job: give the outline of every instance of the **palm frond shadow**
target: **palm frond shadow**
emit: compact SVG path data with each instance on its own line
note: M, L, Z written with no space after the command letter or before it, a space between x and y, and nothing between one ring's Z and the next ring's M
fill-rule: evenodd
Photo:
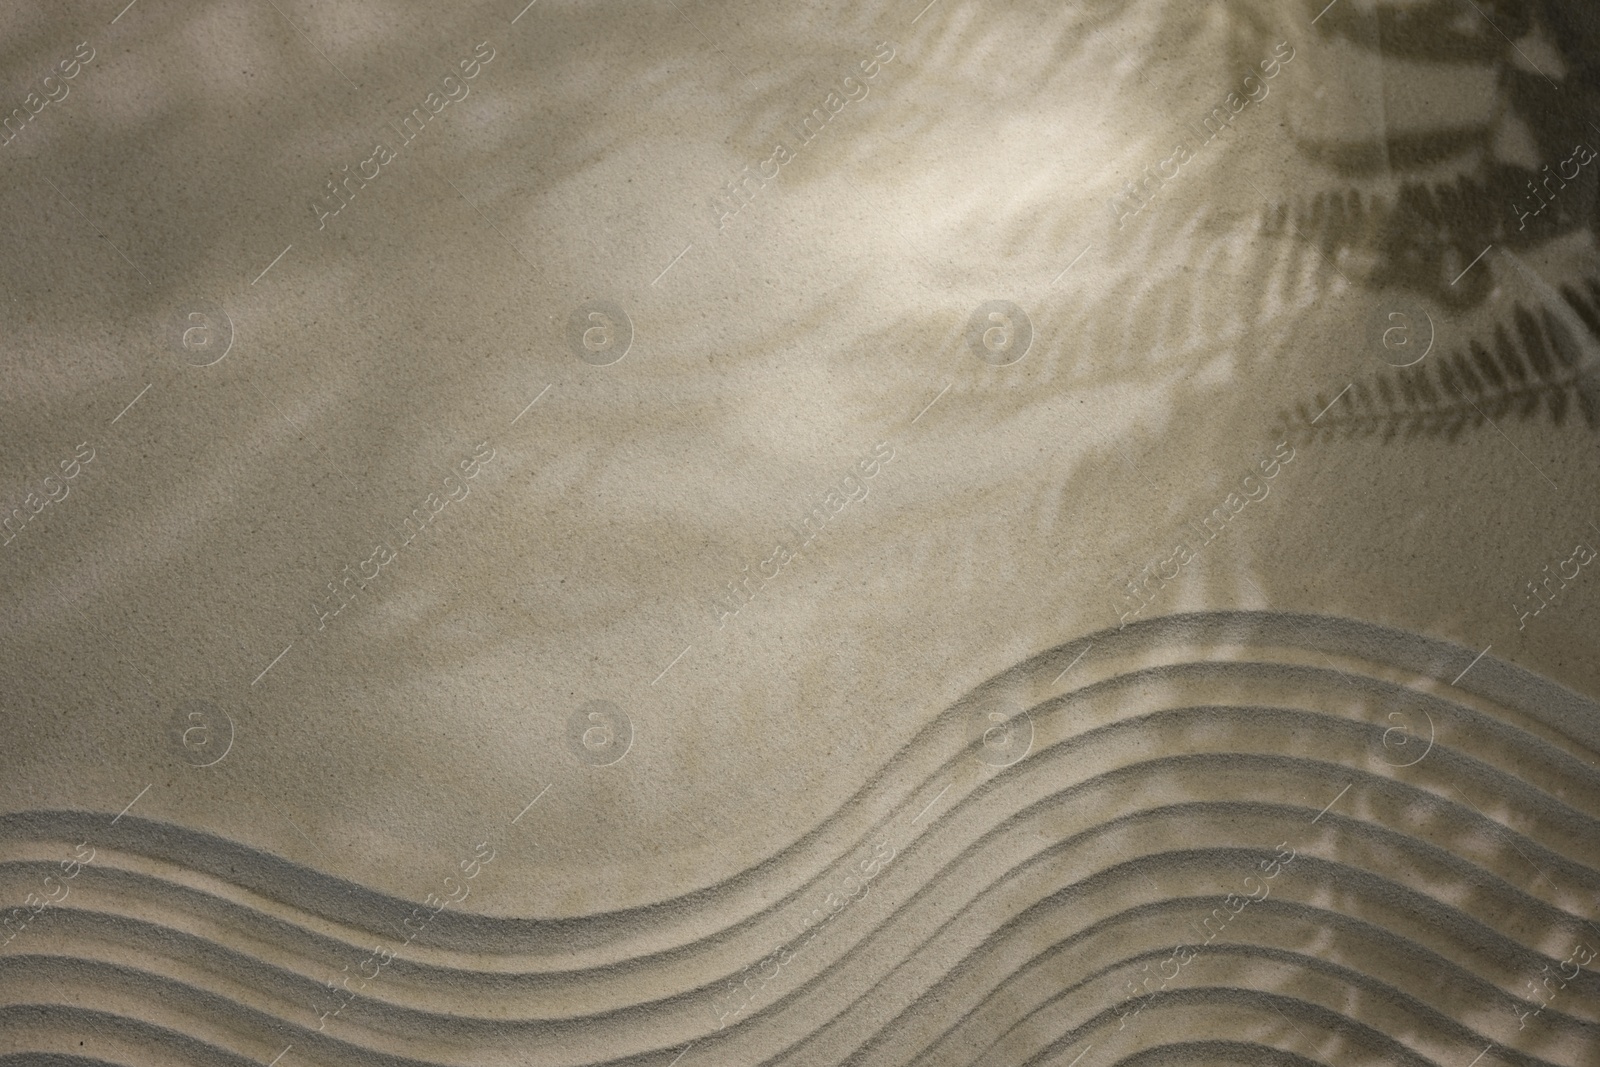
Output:
M1582 47L1600 24L1570 4L1549 0L1541 3L1499 2L1483 20L1460 20L1453 4L1427 3L1403 9L1334 9L1317 27L1322 42L1344 46L1344 63L1357 56L1416 60L1462 71L1491 69L1505 109L1451 126L1377 131L1370 137L1339 140L1310 128L1292 132L1299 155L1328 175L1322 188L1291 192L1267 207L1261 231L1300 240L1368 292L1408 292L1452 314L1484 309L1497 289L1493 271L1467 269L1490 248L1530 256L1592 248L1600 211L1600 183L1575 150L1599 132L1586 118L1600 82ZM1600 428L1600 380L1591 353L1600 337L1600 291L1590 265L1553 280L1560 296L1526 298L1479 326L1460 344L1415 366L1381 370L1341 392L1322 392L1278 416L1283 432L1302 440L1323 436L1457 439L1465 430L1510 417ZM1541 37L1561 59L1548 78L1513 41ZM1552 172L1559 162L1580 165L1575 174Z
M1283 432L1296 440L1382 436L1383 441L1428 436L1454 440L1466 429L1511 416L1527 421L1547 416L1556 427L1578 417L1590 431L1600 427L1600 362L1585 359L1577 340L1563 320L1546 307L1534 311L1519 302L1511 313L1512 330L1502 321L1487 344L1476 339L1437 358L1381 372L1364 382L1352 383L1346 395L1330 397L1320 393L1279 416ZM1589 331L1591 343L1600 343L1600 283L1591 278L1585 281L1586 296L1569 284L1560 285L1560 295Z

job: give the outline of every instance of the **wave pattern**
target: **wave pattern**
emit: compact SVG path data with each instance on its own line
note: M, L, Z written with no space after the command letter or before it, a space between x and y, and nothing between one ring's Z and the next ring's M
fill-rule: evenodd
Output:
M203 833L129 816L109 828L100 814L37 810L0 819L0 893L21 897L81 841L97 850L61 906L43 909L0 956L0 1063L265 1063L290 1049L299 1062L338 1064L862 1064L1428 1064L1583 1064L1600 1048L1595 903L1600 897L1600 707L1522 669L1428 638L1337 618L1244 612L1173 616L1078 640L1019 664L946 709L831 817L780 852L723 883L642 908L560 920L494 918L445 910L332 1018L327 978L398 937L391 920L410 904Z

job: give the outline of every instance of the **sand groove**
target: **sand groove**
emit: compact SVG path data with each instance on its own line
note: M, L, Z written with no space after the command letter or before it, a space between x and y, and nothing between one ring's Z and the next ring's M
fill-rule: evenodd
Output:
M46 913L0 957L0 1003L11 1049L66 1054L68 1034L94 1033L112 1062L261 1062L261 1049L290 1043L309 1061L333 1063L669 1063L680 1049L741 1063L1066 1063L1092 1045L1095 1063L1197 1062L1279 1046L1315 1062L1453 1063L1463 1050L1493 1045L1508 1063L1577 1064L1600 1035L1599 980L1585 967L1521 1030L1532 978L1600 938L1591 913L1600 891L1600 795L1592 702L1490 657L1455 687L1445 684L1471 652L1350 620L1253 612L1167 617L1091 636L1096 651L1059 684L1082 639L1022 662L945 710L825 823L733 879L642 908L554 921L446 912L346 1010L317 1030L324 976L363 953L406 903L194 830L128 816L80 878L72 901ZM88 812L27 812L0 820L0 880L36 881L62 843L104 832ZM804 917L875 841L893 850L865 892L809 934ZM1000 768L971 722L998 708L1031 727L1028 755ZM748 979L733 1012L729 982Z

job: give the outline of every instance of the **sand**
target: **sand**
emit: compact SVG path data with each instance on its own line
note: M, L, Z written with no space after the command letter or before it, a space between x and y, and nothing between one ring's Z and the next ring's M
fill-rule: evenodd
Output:
M74 1053L112 1062L279 1062L671 1063L1046 1062L1095 1067L1160 1046L1186 1062L1240 1062L1271 1049L1336 1064L1410 1055L1462 1066L1486 1047L1573 1065L1593 1058L1595 924L1600 509L1600 291L1595 226L1592 17L1557 3L1445 15L1417 4L1322 4L934 5L744 9L722 5L136 4L15 7L0 15L12 99L0 330L0 581L7 609L0 624L0 905L16 907L0 957L0 1053Z

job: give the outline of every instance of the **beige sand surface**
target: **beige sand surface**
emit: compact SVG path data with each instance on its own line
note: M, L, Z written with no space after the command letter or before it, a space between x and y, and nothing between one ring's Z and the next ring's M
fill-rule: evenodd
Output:
M65 88L0 148L7 189L0 311L0 483L14 518L1 536L0 904L19 907L0 965L0 1055L74 1054L112 1062L303 1062L654 1063L967 1063L1370 1062L1587 1064L1600 1044L1600 981L1573 960L1597 946L1600 572L1583 562L1600 544L1600 272L1596 268L1597 168L1568 142L1599 144L1593 18L1571 4L1269 3L736 5L172 3L71 3L0 12L8 99ZM1185 926L1264 873L1280 841L1298 852L1272 897L1180 967Z

